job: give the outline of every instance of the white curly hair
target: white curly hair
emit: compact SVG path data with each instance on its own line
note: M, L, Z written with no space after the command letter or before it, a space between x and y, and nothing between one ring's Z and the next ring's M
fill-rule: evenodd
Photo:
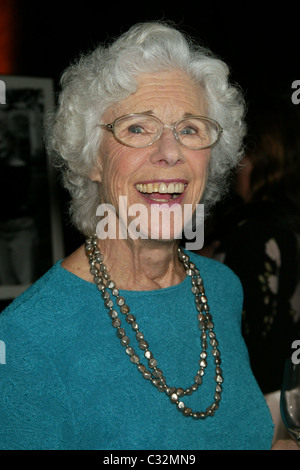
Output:
M46 127L46 136L47 148L55 165L61 167L64 186L68 189L71 195L70 211L73 222L80 232L87 236L93 233L100 218L96 216L96 209L100 202L99 184L89 179L99 157L99 149L102 131L99 125L102 116L107 108L137 91L137 78L140 74L173 69L179 69L186 72L201 89L205 96L208 107L208 117L215 119L223 127L223 132L217 144L212 147L208 179L205 191L199 203L204 204L207 213L222 196L228 185L228 177L241 159L243 152L243 139L245 132L244 115L245 105L243 96L239 86L229 83L229 69L223 61L213 55L210 50L199 45L175 27L163 22L148 22L135 25L111 44L100 45L93 51L82 56L63 73L61 80L62 90L59 97L58 109L48 120Z

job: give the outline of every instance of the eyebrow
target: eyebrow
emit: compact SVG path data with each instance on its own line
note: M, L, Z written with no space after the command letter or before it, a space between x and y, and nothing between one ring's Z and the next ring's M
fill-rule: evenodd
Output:
M155 116L155 114L153 110L148 110L143 112L137 113L140 114L147 114ZM191 113L188 112L184 113L183 118L189 117L191 116L195 116L195 113Z

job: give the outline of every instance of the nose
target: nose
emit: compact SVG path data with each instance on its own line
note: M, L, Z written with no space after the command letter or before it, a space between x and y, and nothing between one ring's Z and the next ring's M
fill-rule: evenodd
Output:
M152 151L150 159L152 163L159 164L163 166L173 166L177 164L185 161L185 159L182 146L176 138L172 129L165 126L165 127L159 139L150 147Z

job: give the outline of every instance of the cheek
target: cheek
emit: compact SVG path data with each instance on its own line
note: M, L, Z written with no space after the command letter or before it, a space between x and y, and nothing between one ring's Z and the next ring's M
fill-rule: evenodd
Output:
M114 155L110 154L109 158L105 162L103 165L103 169L101 187L103 199L105 199L105 202L109 202L116 206L118 199L120 195L127 195L129 184L130 186L129 179L132 172L128 164L126 164L126 159L122 158L118 155Z
M104 202L115 203L114 199L117 198L121 191L122 185L118 172L114 168L112 164L104 169L103 174L103 178L101 184L101 190Z
M101 154L106 156L102 160L102 172L104 184L107 184L116 191L127 191L135 174L143 168L145 161L145 155L141 153L141 149L131 149L116 142L106 147L106 153Z
M192 169L195 176L195 187L197 187L202 192L205 187L208 176L209 169L210 153L209 149L205 150L207 151L201 151L203 152L199 157L199 158L193 160L193 162Z

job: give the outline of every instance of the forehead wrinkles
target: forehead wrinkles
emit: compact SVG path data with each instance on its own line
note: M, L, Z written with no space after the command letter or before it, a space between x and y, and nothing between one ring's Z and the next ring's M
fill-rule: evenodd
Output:
M176 114L175 119L182 117L184 113L201 114L205 114L205 99L204 94L200 87L189 77L183 72L179 71L169 71L150 74L143 74L138 77L138 87L137 91L107 110L106 116L111 120L115 119L121 115L134 112L157 111L163 112L166 115L171 113Z

